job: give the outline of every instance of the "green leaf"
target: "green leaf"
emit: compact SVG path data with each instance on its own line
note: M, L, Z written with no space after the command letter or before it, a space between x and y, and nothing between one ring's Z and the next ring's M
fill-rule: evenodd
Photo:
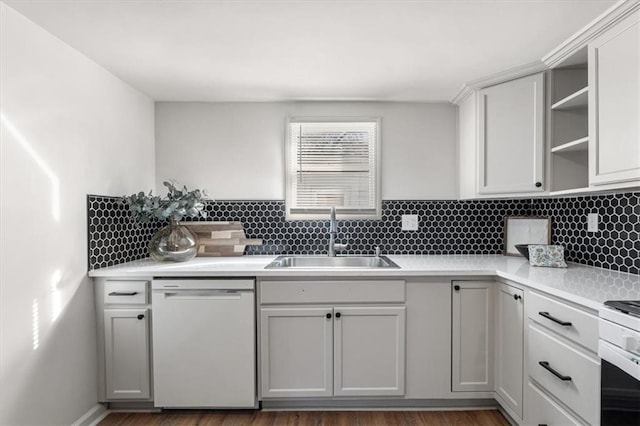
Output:
M206 212L204 212L205 204L202 198L207 195L206 191L197 189L189 191L185 184L179 191L174 180L162 182L167 189L167 193L166 197L154 196L151 189L147 195L142 191L131 195L122 197L123 203L127 205L131 216L142 223L154 219L165 220L170 217L180 221L184 216L195 217L206 217Z

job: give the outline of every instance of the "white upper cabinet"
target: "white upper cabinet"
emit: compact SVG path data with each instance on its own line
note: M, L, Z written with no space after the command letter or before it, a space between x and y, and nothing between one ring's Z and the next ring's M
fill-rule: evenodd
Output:
M588 45L589 61L589 143L589 184L598 186L608 184L616 184L625 182L640 181L640 11L638 9L609 30L592 40Z
M458 124L459 199L580 194L617 190L624 191L640 187L640 1L619 2L541 59L540 63L532 63L467 83L452 101L459 105Z
M544 115L545 111L544 98L544 73L539 73L481 89L478 94L478 194L535 194L545 191L544 176Z

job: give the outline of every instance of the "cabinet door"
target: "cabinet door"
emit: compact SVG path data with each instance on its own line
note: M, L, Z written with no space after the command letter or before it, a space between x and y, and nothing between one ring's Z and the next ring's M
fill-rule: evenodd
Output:
M589 126L590 140L589 155L590 185L597 185L635 180L640 180L640 127L638 123L640 115L640 10L630 16L602 35L593 40L589 45Z
M262 397L315 397L332 395L333 365L333 308L261 308L261 385Z
M499 284L497 288L496 339L495 387L497 392L508 406L521 418L523 414L522 410L523 390L523 334L524 314L523 291L505 284Z
M405 395L405 337L406 307L336 307L334 323L334 352L335 362L334 385L334 396L344 396Z
M491 391L495 388L493 380L494 374L494 290L496 283L489 281L454 281L452 299L452 391Z
M544 173L544 75L540 73L482 89L479 93L478 106L479 121L478 192L482 194L535 193L544 191L543 177Z
M135 399L148 399L150 395L149 330L148 309L105 309L104 314L105 346L106 398L112 400Z

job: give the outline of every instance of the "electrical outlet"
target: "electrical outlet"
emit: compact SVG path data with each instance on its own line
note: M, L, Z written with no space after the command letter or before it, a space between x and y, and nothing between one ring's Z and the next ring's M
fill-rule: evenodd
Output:
M418 215L402 215L402 230L405 231L417 231L418 229Z
M599 217L598 213L589 213L588 216L587 232L592 233L598 232L598 227Z

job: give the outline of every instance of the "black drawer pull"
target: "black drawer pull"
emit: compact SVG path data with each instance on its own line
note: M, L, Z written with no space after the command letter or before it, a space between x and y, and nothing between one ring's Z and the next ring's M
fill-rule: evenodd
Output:
M540 361L539 364L540 365L548 371L558 378L563 381L570 381L573 379L569 376L563 375L556 370L549 366L549 363L545 361Z
M563 321L552 316L547 312L539 312L539 316L540 315L554 322L563 326L572 326L572 323L567 321Z
M332 315L331 313L327 313L326 316L327 319L331 319Z
M514 296L514 300L518 301L519 300L523 298L519 295L517 294L516 294Z
M342 317L341 316L341 314L342 313L339 312L335 313L335 317L338 318Z
M137 314L137 319L140 320L144 319L144 315L143 314L139 314L138 316Z
M133 292L111 292L107 295L112 296L133 296L139 293L135 291L131 291Z
M455 285L454 288L455 291L459 291L460 290L460 286L459 285Z

